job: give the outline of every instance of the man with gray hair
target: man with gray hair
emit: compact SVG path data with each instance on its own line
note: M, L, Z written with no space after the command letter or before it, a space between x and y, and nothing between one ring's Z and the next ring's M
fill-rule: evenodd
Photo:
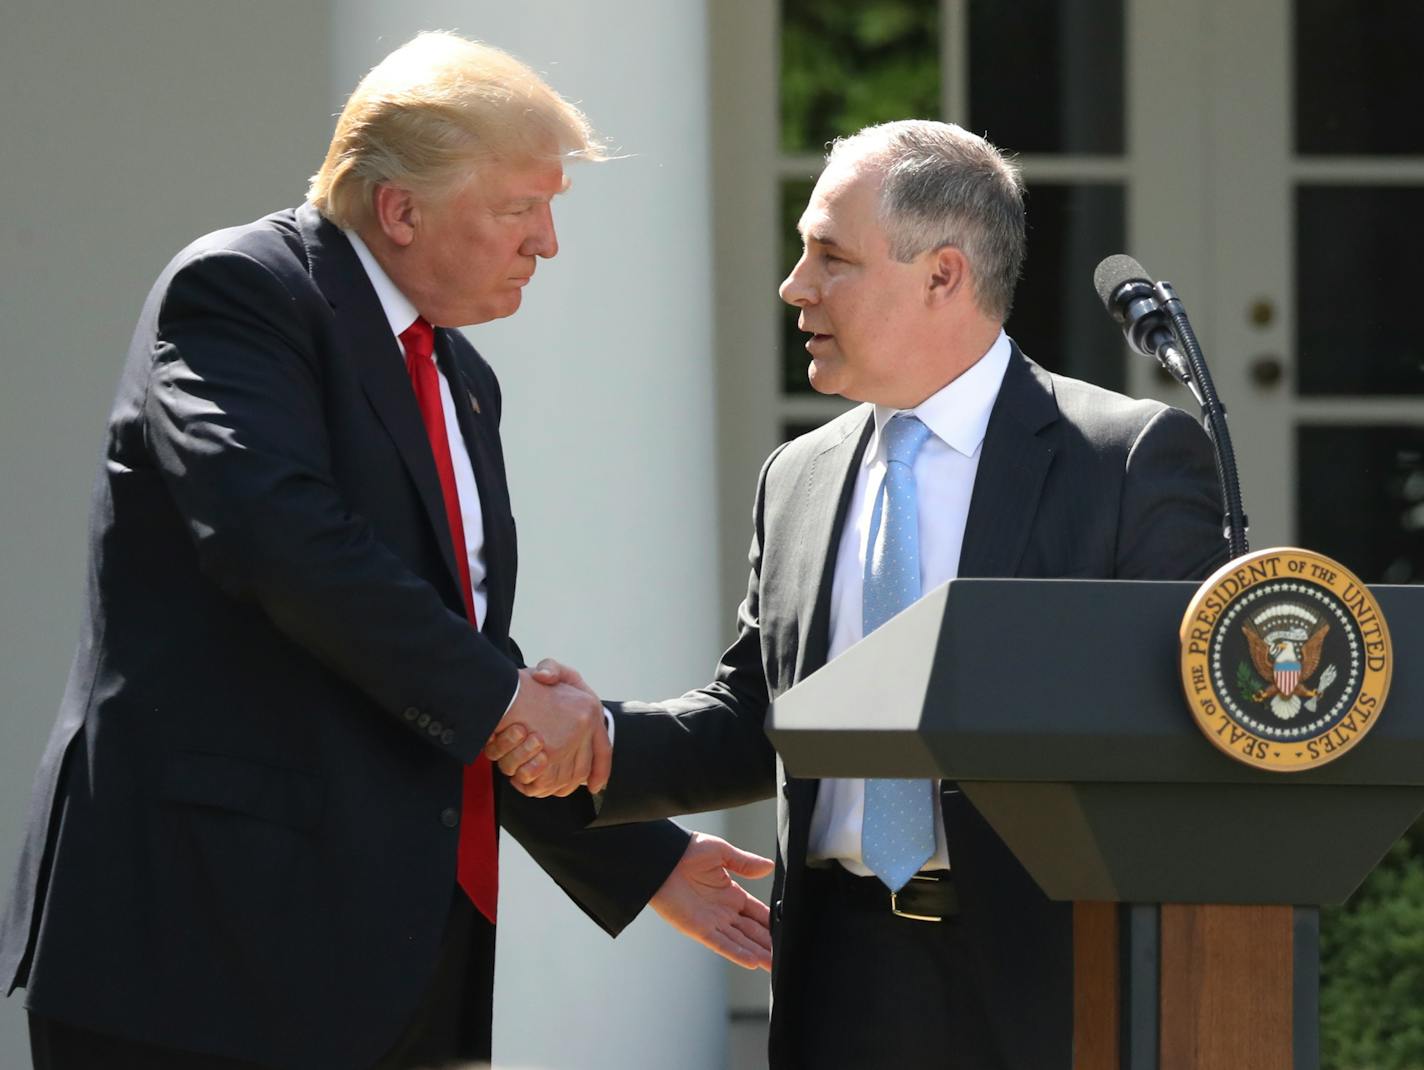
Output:
M593 804L578 786L602 787L610 760L603 710L583 693L527 670L510 634L517 553L500 439L501 397L495 374L456 328L514 314L539 261L558 252L551 202L565 187L564 161L599 156L585 118L513 56L448 34L424 34L388 56L353 91L303 206L203 237L176 256L154 285L137 326L112 412L93 500L85 623L69 682L36 779L25 845L0 931L0 987L25 987L36 1070L341 1070L445 1066L489 1057L498 875L497 818L600 926L616 935L649 901L671 924L748 967L770 964L766 909L727 875L765 875L772 863L668 823L584 832ZM539 801L509 791L480 752L496 726L541 738Z
M1049 373L1028 359L1003 331L1024 254L1023 190L1017 169L988 142L949 123L906 121L871 127L834 145L799 224L805 251L779 291L800 312L814 389L865 404L776 450L764 465L755 493L748 591L738 615L738 633L709 686L661 703L613 703L616 748L600 821L638 819L721 807L775 795L778 803L778 863L773 894L772 1067L950 1066L958 1070L1071 1070L1072 1061L1072 936L1070 907L1049 902L976 809L951 784L928 780L803 780L787 778L762 729L769 702L932 588L956 577L1189 578L1203 576L1225 557L1221 500L1209 441L1186 413ZM499 734L486 750L508 772L517 772L522 753Z

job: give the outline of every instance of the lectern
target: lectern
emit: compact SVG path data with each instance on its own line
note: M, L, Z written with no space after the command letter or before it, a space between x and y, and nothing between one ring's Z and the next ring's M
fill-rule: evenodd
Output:
M1326 766L1288 774L1254 769L1231 759L1206 740L1187 710L1178 669L1178 627L1197 585L1174 582L966 579L941 586L774 702L767 729L790 774L799 777L930 776L955 780L1050 898L1075 902L1075 1070L1314 1070L1318 1065L1318 906L1343 902L1424 808L1424 674L1406 654L1397 660L1388 700L1372 732L1348 753ZM1424 633L1424 590L1372 587L1401 652Z

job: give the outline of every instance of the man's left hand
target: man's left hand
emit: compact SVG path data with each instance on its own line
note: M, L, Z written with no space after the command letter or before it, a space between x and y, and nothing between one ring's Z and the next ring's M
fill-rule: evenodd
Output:
M681 859L650 903L654 909L669 925L743 968L770 970L772 945L768 907L731 878L730 873L753 879L767 876L775 869L773 861L741 850L719 838L694 832Z

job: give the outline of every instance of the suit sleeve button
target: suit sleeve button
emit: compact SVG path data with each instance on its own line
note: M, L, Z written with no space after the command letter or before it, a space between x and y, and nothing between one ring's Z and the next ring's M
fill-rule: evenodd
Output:
M427 729L428 733L432 736L436 737L440 736L444 726L437 720L432 720Z
M418 727L424 729L430 724L432 717L428 714L421 713L416 722Z
M450 729L445 729L442 733L440 738L442 743L447 746L452 743L455 737L454 731Z
M406 708L403 712L403 716L406 721L411 722L416 720L420 714L418 708L412 706Z
M440 815L441 822L444 827L453 829L459 824L459 814L457 810L453 808L445 808Z

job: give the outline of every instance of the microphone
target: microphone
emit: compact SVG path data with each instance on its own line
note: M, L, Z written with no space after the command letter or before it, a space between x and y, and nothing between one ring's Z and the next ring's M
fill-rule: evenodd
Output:
M1202 407L1204 424L1214 446L1219 480L1223 490L1224 532L1233 559L1248 552L1248 522L1243 509L1234 453L1226 423L1226 411L1217 394L1203 355L1182 304L1168 282L1151 283L1143 266L1128 255L1116 254L1101 260L1094 273L1095 290L1107 311L1122 328L1128 344L1139 353L1154 357L1175 377L1188 387Z
M1153 285L1141 264L1126 254L1115 254L1102 260L1094 271L1094 286L1106 310L1122 328L1129 346L1138 353L1157 359L1171 374L1185 385L1192 386L1192 378L1188 361L1177 346L1168 315L1163 309Z

